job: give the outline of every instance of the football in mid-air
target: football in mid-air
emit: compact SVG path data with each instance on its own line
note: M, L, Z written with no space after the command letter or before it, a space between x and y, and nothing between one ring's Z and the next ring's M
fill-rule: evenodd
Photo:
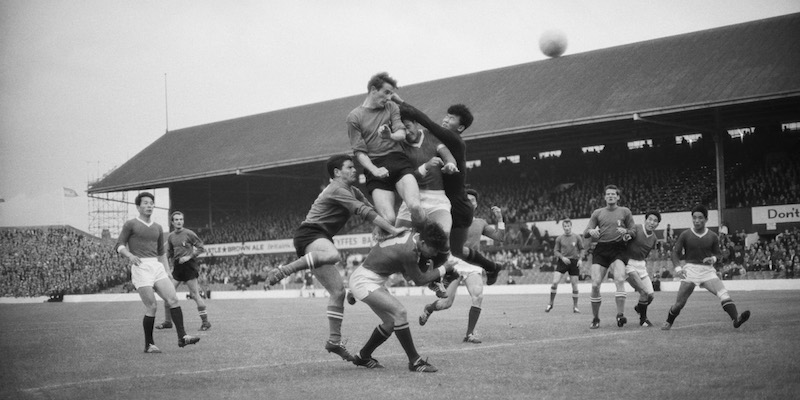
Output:
M539 47L543 54L549 57L554 58L563 55L567 47L567 40L566 36L562 31L555 29L551 29L543 32L539 40Z

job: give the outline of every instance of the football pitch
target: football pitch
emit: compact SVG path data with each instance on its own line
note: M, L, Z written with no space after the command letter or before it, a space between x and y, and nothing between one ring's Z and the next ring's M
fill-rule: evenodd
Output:
M423 328L416 323L420 310L433 296L398 297L406 305L416 347L440 372L428 374L409 372L404 352L393 336L373 355L387 368L371 370L357 367L322 349L327 335L326 298L209 300L208 307L212 330L197 333L200 322L193 302L181 300L188 332L203 338L198 344L179 349L174 329L155 332L155 340L163 354L143 354L142 307L140 302L0 304L1 399L141 399L148 398L201 399L390 399L413 398L452 399L509 399L790 398L800 398L800 291L732 291L739 310L751 309L751 320L735 330L716 297L698 288L670 331L659 330L676 293L658 292L648 314L656 327L642 329L632 308L636 297L629 292L626 310L630 323L622 328L616 327L613 296L604 293L600 329L590 331L591 313L587 295L581 293L581 314L572 314L571 296L559 294L552 312L544 313L548 294L485 296L477 332L483 344L463 343L470 301L460 294L451 310L435 313ZM343 335L351 352L359 350L379 321L365 304L346 305ZM156 322L163 318L161 307Z

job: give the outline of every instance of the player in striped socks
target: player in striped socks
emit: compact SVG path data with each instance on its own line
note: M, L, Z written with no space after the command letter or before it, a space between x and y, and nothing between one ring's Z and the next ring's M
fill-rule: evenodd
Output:
M676 319L697 285L702 287L720 298L722 309L730 316L734 328L738 328L750 318L750 311L746 310L740 316L735 305L723 283L716 274L714 266L721 254L718 235L706 227L708 212L707 208L701 205L696 205L691 211L693 228L685 231L680 234L673 248L672 259L675 266L675 274L681 278L681 282L675 303L670 309L665 323L661 330L670 330Z
M351 215L356 214L373 223L387 233L389 237L405 232L406 228L396 228L379 215L364 194L355 185L359 177L352 158L348 155L337 155L329 158L325 166L331 182L319 195L313 204L304 221L294 234L294 245L299 259L269 271L268 284L273 285L298 271L309 269L330 294L326 315L329 322L329 338L325 345L327 351L338 355L347 361L352 361L352 356L341 342L341 327L344 315L345 289L336 263L342 260L332 238L345 226Z

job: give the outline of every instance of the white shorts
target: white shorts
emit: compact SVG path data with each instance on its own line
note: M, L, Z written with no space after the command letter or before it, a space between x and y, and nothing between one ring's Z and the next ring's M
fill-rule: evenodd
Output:
M683 268L687 277L681 280L683 282L690 282L699 285L714 279L718 279L715 268L709 265L686 263Z
M154 283L162 279L169 279L162 263L156 258L140 258L140 265L134 265L131 267L132 283L137 289L141 287L152 287Z
M352 272L349 279L349 288L355 298L360 301L367 297L370 293L384 287L389 277L380 275L366 268L362 265Z
M643 279L649 277L646 267L646 261L642 260L636 260L630 259L625 267L625 271L626 275L630 274L632 272L636 272L639 277Z
M482 267L476 266L458 258L451 255L450 257L454 258L458 261L454 267L454 269L458 272L461 277L462 281L466 279L469 275L474 274L481 275L484 271Z
M444 191L442 190L420 190L420 203L427 217L429 217L433 212L442 211L451 212L451 204ZM404 201L400 206L396 217L398 220L411 221L411 213Z

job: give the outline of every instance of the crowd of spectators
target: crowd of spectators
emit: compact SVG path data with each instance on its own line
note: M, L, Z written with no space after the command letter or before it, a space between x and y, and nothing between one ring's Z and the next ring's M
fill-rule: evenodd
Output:
M46 296L62 296L68 294L95 293L112 286L118 285L130 280L130 273L126 261L116 255L112 242L102 240L69 227L55 226L38 228L0 228L0 288L3 296L25 297Z

